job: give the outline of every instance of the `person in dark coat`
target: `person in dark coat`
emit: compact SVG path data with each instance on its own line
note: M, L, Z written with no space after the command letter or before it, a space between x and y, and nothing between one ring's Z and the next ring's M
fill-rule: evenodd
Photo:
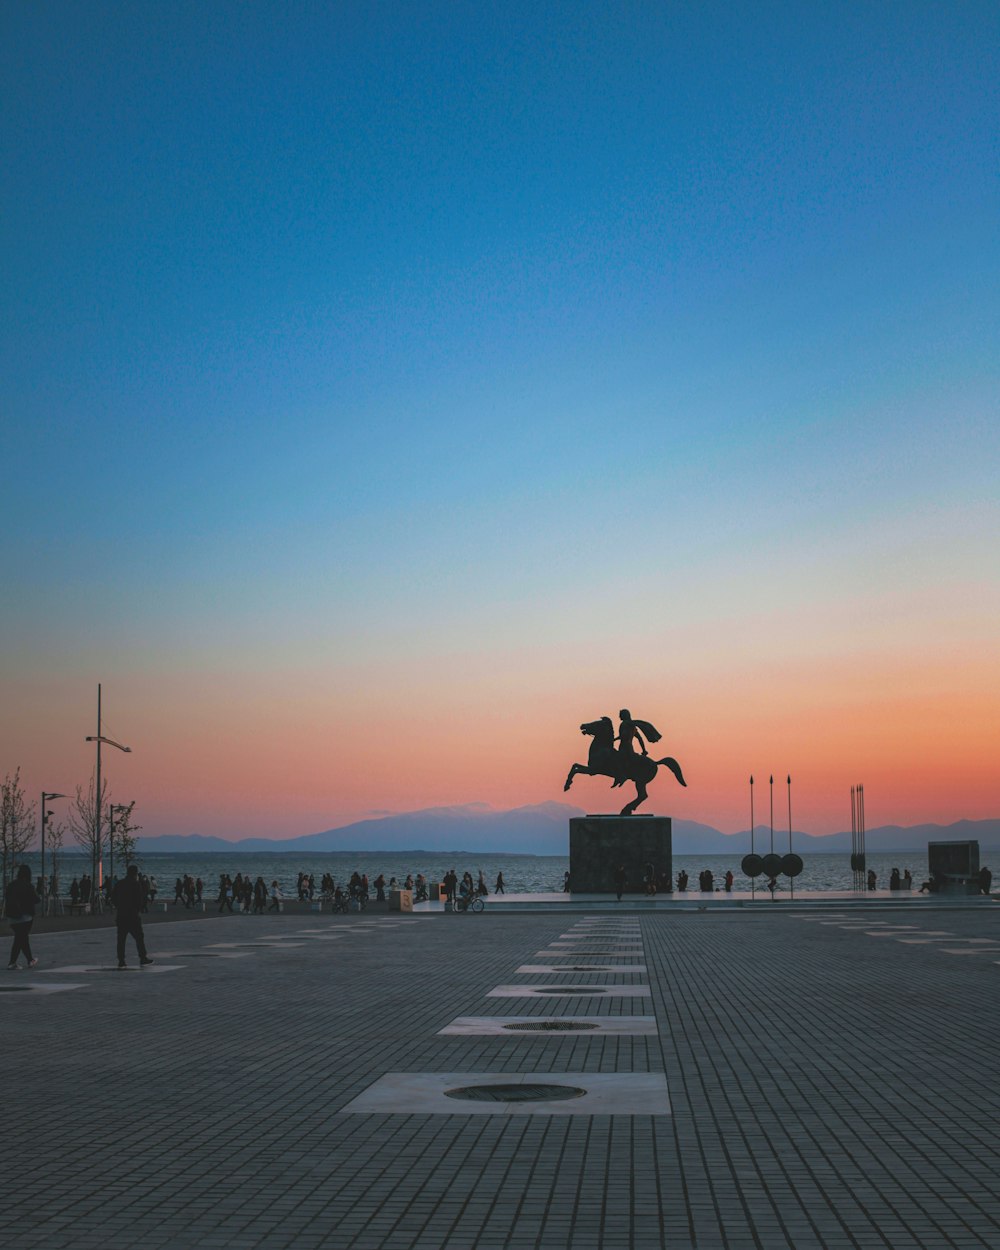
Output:
M118 969L126 969L125 954L126 937L131 936L134 940L138 950L140 966L144 966L154 963L147 953L140 913L143 899L143 895L138 876L138 867L132 863L128 868L126 877L116 885L113 896L113 901L116 911Z
M614 880L617 899L620 903L626 884L627 876L624 864L619 864L614 871Z
M37 897L31 879L31 868L26 864L21 864L15 878L8 884L5 894L5 911L13 933L13 940L8 968L15 971L18 967L18 956L23 953L28 968L34 967L38 961L31 953L29 935L33 922Z

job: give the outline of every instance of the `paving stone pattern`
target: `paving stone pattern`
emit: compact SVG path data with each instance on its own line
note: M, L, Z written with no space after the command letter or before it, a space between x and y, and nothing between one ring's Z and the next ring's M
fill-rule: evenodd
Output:
M4 1250L70 1245L77 1250L187 1250L191 1247L491 1248L688 1247L746 1249L1000 1247L998 1132L1000 1120L1000 956L987 942L1000 937L1000 908L922 910L915 923L893 929L879 906L845 911L630 913L569 917L557 913L369 919L234 916L150 929L151 954L169 950L170 973L65 977L59 968L114 964L113 931L39 934L40 969L6 974L6 984L78 985L60 992L0 994L0 1032L6 1064L7 1175L0 1226ZM664 1073L671 1114L462 1114L350 1114L341 1109L386 1073L534 1073L585 1085L587 1073ZM659 1028L653 1035L440 1036L455 1017L497 1016L649 1016ZM555 946L569 930L615 954L618 940L642 936L636 958L648 971L565 971L581 958ZM509 985L649 986L652 998L589 997L490 999L488 990ZM559 972L518 971L537 961ZM229 949L246 959L203 958Z

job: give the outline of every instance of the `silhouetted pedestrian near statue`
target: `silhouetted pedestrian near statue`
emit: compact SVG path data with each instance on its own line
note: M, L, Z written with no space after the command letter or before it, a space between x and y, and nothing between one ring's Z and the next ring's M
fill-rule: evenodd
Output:
M620 903L626 884L626 870L624 864L619 864L614 871L614 879L617 899Z
M979 877L979 886L980 892L984 895L989 895L991 890L992 878L992 874L988 867L984 865L980 870Z
M445 888L445 902L454 905L456 900L456 891L458 883L457 875L454 869L450 869L445 875L442 883Z
M283 896L278 884L277 880L273 880L271 886L270 894L271 900L268 911L281 911L281 903Z
M228 875L222 874L220 877L220 882L218 898L218 911L221 913L226 906L231 913L233 910L233 885Z
M4 898L5 912L13 934L13 939L8 967L9 970L16 970L18 957L23 954L28 968L36 967L38 961L31 953L29 934L33 923L37 898L31 879L31 868L26 864L21 864L13 880L7 886Z
M502 871L498 872L495 884L495 894L501 894L505 893L504 881Z
M730 893L732 892L734 883L734 875L731 870L727 870L724 878L725 888L725 892Z
M125 879L118 882L114 890L112 900L116 910L117 946L118 970L126 969L125 950L127 937L131 936L134 940L138 951L140 966L147 966L153 963L147 952L140 913L142 905L142 891L138 877L138 867L134 864L130 864Z

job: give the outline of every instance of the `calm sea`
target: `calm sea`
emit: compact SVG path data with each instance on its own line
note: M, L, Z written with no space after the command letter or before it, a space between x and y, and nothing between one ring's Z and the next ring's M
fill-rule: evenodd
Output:
M175 879L186 874L202 878L209 895L217 885L221 873L260 875L269 883L276 878L284 891L293 891L299 872L313 873L318 883L324 872L331 872L337 882L345 883L354 871L368 874L370 882L382 871L387 881L394 875L401 883L409 873L423 872L430 882L440 881L450 867L460 875L467 870L476 878L481 868L492 892L497 873L502 871L508 893L560 891L569 865L568 856L539 856L519 854L390 852L315 852L306 854L266 853L145 854L138 858L143 871L156 875L160 893L172 893ZM852 889L853 882L848 853L803 855L804 871L795 881L796 890L827 891ZM673 876L685 868L691 878L689 889L696 889L698 873L707 867L713 872L718 887L727 869L733 869L736 890L750 890L750 880L741 874L739 860L727 855L674 855ZM901 873L909 866L918 886L926 875L926 852L867 854L867 866L876 870L879 888L887 888L891 869L897 866ZM90 859L76 854L63 854L60 865L60 881L64 891L74 876L90 869ZM39 870L38 852L26 857L36 875ZM788 886L788 878L780 878L783 888Z

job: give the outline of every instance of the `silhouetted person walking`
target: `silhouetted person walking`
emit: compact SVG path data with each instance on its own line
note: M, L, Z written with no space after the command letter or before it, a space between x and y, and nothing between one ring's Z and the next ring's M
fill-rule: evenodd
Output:
M617 898L617 901L621 901L626 882L626 870L624 865L620 864L614 869L614 879Z
M38 961L32 956L29 939L29 935L33 922L37 897L31 879L31 868L26 864L22 864L19 868L16 876L7 886L4 898L5 912L12 929L13 938L8 969L15 970L19 967L17 962L19 954L23 954L28 968L34 967Z
M126 877L117 884L113 893L113 902L116 909L117 943L118 969L126 969L125 954L126 937L131 936L134 940L138 950L140 966L145 966L153 963L152 959L148 957L140 914L143 898L143 893L138 877L138 867L134 864L128 866Z

